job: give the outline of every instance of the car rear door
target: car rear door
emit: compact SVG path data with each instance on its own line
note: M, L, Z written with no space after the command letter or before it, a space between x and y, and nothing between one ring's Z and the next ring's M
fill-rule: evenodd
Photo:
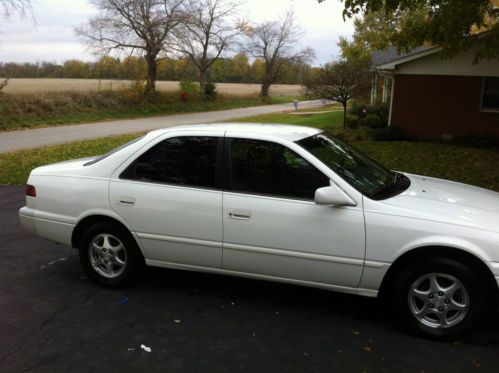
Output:
M353 207L336 207L316 205L314 199L315 189L330 185L330 178L297 153L286 146L269 141L239 138L231 138L228 132L226 142L228 188L223 197L223 268L227 270L350 288L358 286L363 270L365 247L364 217L361 205Z
M142 245L148 264L171 264L221 268L222 252L222 221L221 217L222 199L222 192L217 185L217 164L223 139L223 130L218 133L210 131L209 135L192 131L187 134L172 135L140 151L125 165L116 171L110 183L109 193L111 206L131 227Z

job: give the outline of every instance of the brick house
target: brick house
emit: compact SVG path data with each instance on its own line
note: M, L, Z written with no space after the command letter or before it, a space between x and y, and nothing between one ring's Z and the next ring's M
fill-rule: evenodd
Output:
M441 47L423 48L406 55L399 55L387 53L377 55L378 62L374 61L377 73L384 81L383 88L391 86L389 126L400 128L413 137L421 139L451 139L459 136L475 134L485 134L499 140L499 59L481 59L478 64L473 62L477 51L473 48L449 58L442 58ZM377 94L374 89L374 100ZM385 91L383 98L388 96Z

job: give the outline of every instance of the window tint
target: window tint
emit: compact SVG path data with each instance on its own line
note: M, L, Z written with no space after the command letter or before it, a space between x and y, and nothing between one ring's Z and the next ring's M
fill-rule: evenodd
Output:
M484 83L484 87L482 103L482 109L490 109L499 110L499 77L486 77Z
M122 173L121 177L127 179L191 186L202 187L215 188L215 178L218 137L174 137L166 140L156 145L143 154L137 159Z
M384 189L392 185L396 175L350 146L331 136L325 133L321 133L295 142L320 160L333 171L362 193L371 198Z
M265 141L242 139L230 139L231 179L231 187L233 191L310 200L314 199L316 189L330 185L329 179L306 160L291 150L279 144Z

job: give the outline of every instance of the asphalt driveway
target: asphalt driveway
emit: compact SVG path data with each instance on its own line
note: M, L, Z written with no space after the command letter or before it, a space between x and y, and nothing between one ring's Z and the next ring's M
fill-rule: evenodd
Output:
M3 186L0 190L0 372L31 371L53 372L60 371L210 371L241 371L394 372L497 372L499 365L499 316L489 325L460 340L448 343L435 342L411 336L392 322L393 316L375 300L312 289L213 275L150 268L130 287L118 290L100 288L85 277L80 268L76 251L38 238L22 231L16 212L24 203L23 188Z

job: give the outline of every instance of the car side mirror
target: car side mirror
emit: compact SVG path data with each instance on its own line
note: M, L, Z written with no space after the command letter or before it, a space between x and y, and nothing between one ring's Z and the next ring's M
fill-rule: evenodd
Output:
M331 185L333 186L324 187L317 189L315 193L315 203L320 205L333 206L355 206L358 204L350 197L338 187L335 185Z

